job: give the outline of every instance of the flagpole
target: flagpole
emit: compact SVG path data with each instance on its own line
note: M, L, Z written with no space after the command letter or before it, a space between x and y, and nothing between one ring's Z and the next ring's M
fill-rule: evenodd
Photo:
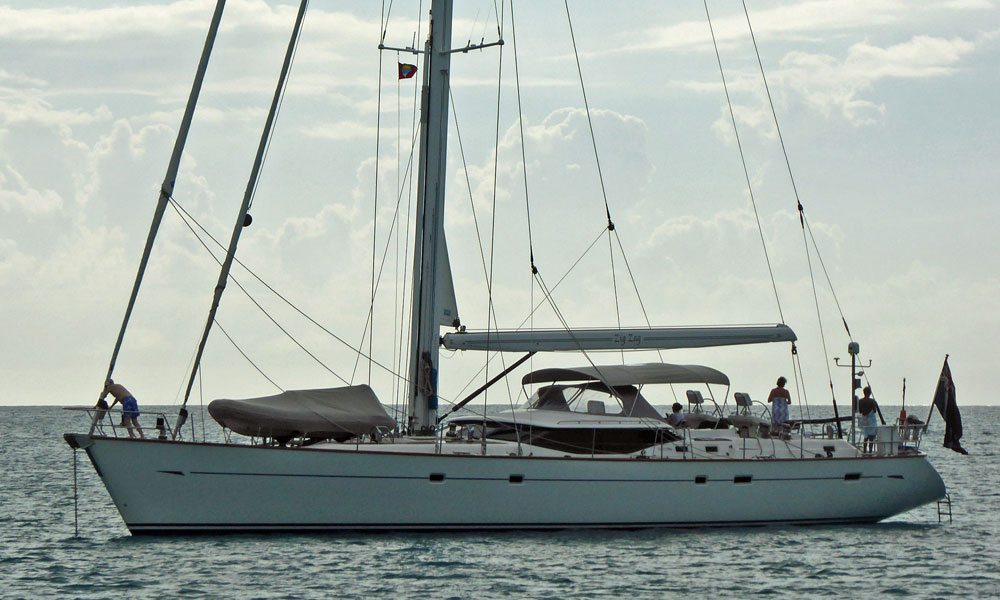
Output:
M928 416L925 422L926 425L929 425L930 419L932 417L935 404L932 400ZM948 360L949 354L947 354L944 360L944 364L942 368L942 372L943 374L944 365L946 365ZM939 386L940 384L940 375L939 377Z

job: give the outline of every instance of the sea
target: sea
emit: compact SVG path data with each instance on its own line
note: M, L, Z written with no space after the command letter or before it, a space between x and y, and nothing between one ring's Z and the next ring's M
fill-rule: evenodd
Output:
M943 421L935 414L923 446L945 481L951 500L951 517L940 518L934 503L874 525L771 527L669 530L428 533L357 533L131 537L84 453L76 455L76 512L74 508L74 453L63 440L63 432L86 430L86 416L56 407L0 407L0 598L238 598L242 599L375 598L852 598L1000 598L1000 473L996 435L1000 432L1000 407L962 406L967 457L942 447ZM201 427L201 415L196 407L191 419ZM923 418L927 407L909 410Z

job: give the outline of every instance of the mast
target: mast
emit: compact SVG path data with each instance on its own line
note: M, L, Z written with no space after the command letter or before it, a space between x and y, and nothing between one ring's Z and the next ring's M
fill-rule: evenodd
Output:
M416 433L430 433L436 424L437 406L437 372L439 361L439 312L437 290L441 278L440 267L448 268L439 253L443 247L443 228L447 150L448 108L452 19L452 0L432 0L430 34L425 45L421 99L420 155L419 159L411 316L411 344L409 366L409 429Z

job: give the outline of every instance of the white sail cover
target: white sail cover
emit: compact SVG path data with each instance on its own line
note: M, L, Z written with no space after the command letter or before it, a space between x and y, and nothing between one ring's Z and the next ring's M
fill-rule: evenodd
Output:
M379 428L393 428L396 422L387 414L371 388L366 385L345 387L304 390L290 390L273 396L245 399L216 399L208 405L209 414L221 425L243 435L265 437L302 437L346 439L350 437L373 433Z
M438 324L447 327L457 327L460 322L450 263L445 235L442 229L438 235L437 265L436 272L438 277L435 290L435 305L438 310Z
M690 348L795 341L796 337L791 328L783 324L771 325L743 326L638 328L634 329L533 330L525 331L460 332L444 334L443 339L444 348L456 350L518 351L522 352L539 351L622 350Z

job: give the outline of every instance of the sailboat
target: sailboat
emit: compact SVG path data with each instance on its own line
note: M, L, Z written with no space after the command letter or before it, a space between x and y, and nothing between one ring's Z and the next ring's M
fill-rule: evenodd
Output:
M667 363L596 365L588 351L666 350L795 342L796 334L785 323L752 326L612 328L473 332L460 327L441 336L442 327L455 327L457 314L444 231L444 191L450 69L452 53L488 47L502 41L452 48L452 0L432 0L430 32L423 50L419 168L411 311L412 340L406 384L409 408L405 425L386 413L373 389L366 385L290 391L264 398L215 400L208 409L229 435L223 443L182 439L186 410L173 426L159 420L160 439L124 437L101 409L92 410L89 432L64 434L70 447L85 451L132 534L254 531L517 529L731 526L773 524L873 523L944 497L944 483L917 444L920 430L887 424L870 447L862 448L842 436L839 420L813 434L805 426L772 428L747 394L733 394L739 410L727 416L709 408L712 399L688 390L686 420L673 423L646 400L654 386L720 386L730 388L728 375L709 366ZM583 358L568 367L534 369L521 377L521 385L535 389L522 407L484 415L439 415L437 379L440 350L525 353L486 385L506 377L536 353L570 352ZM177 165L225 2L219 0L109 372L110 377L163 208L172 194ZM252 191L252 182L239 214L198 354L200 359L227 278ZM261 145L263 151L280 93L276 92ZM306 9L303 1L296 22L294 40Z

